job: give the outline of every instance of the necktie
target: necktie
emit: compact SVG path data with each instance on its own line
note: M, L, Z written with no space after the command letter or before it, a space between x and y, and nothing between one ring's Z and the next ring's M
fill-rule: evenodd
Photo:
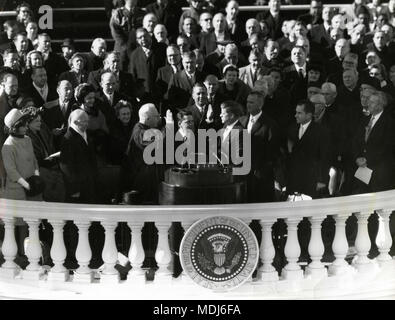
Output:
M247 130L248 130L248 133L251 133L253 125L254 125L255 121L256 120L252 117L251 117L249 122Z
M372 116L367 126L366 127L365 138L365 142L367 141L372 129L373 125L374 116Z
M300 125L299 134L299 141L301 139L304 133L304 129L303 125Z
M304 79L304 75L303 70L301 67L298 72L300 79L304 80L302 79Z

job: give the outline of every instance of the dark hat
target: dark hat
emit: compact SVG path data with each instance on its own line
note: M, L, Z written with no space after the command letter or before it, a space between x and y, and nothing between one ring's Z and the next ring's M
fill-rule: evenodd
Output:
M323 73L323 67L317 63L314 62L307 65L307 71L313 70L318 71L321 73Z
M142 204L141 194L137 191L135 190L131 190L133 191L125 192L123 195L122 203L120 204L129 205L137 205Z
M72 39L68 38L64 39L64 40L61 46L62 48L65 47L75 47L74 42Z
M380 82L377 78L369 76L370 75L365 75L361 77L360 84L361 85L363 84L368 85L376 89L377 90L381 90L381 86Z
M355 11L357 17L360 14L365 14L370 15L369 9L365 6L363 5L361 5L357 7Z
M31 190L25 190L26 195L29 197L37 196L43 192L45 187L45 183L43 179L39 176L34 175L30 177L25 180L29 183L30 189Z
M234 41L226 39L219 39L215 42L218 44L225 46L229 44L235 43L234 42Z

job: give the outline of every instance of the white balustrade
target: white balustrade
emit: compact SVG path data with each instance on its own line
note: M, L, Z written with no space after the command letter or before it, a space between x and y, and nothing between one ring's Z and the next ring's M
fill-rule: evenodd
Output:
M158 231L158 241L155 258L159 268L155 275L154 284L165 285L169 284L193 289L192 280L182 272L180 278L172 281L171 256L169 241L169 229L172 221L180 221L186 232L195 221L212 216L221 215L242 219L247 225L253 220L258 220L262 229L262 241L260 247L260 259L262 263L257 271L257 279L251 287L248 280L240 290L248 289L255 294L285 294L291 290L292 294L305 290L317 297L334 292L342 292L367 293L381 285L395 289L394 260L389 254L392 243L390 225L389 221L395 204L395 190L379 193L329 199L286 203L198 206L164 206L157 209L152 207L98 206L67 204L38 203L0 199L1 211L5 231L1 249L5 260L0 269L0 277L7 277L9 281L15 278L14 283L24 285L24 281L33 279L37 282L27 281L30 285L39 285L56 280L55 288L73 288L72 282L66 282L70 271L65 268L66 250L63 234L65 220L75 221L78 228L78 241L76 256L79 268L74 271L73 282L81 282L74 288L83 288L93 280L93 275L89 265L92 255L88 237L93 211L95 221L101 221L105 231L105 241L102 253L104 264L100 281L105 282L110 279L117 283L119 278L119 273L115 268L118 256L115 240L116 225L121 221L127 221L131 231L131 244L128 255L132 267L127 277L127 281L130 285L145 284L145 272L142 268L145 256L142 241L142 229L145 221L154 221ZM39 237L39 226L41 219L47 219L53 227L53 242L51 248L51 257L54 264L47 277L42 277L44 269L40 266L41 248ZM279 219L284 219L288 229L284 254L288 264L282 269L280 279L273 264L276 252L273 245L272 230L273 224ZM15 217L23 217L29 228L29 238L25 252L30 263L24 272L18 275L19 267L14 263L17 253L17 243L15 233ZM335 261L329 265L328 272L321 260L325 249L321 234L322 224L327 214L334 217L336 224L335 236L332 245ZM304 273L298 262L301 251L298 238L298 226L303 217L308 217L311 225L311 235L308 250L311 260ZM357 254L351 266L347 262L348 244L346 236L346 221L352 212L356 213L358 230L355 245ZM371 260L367 258L371 246L368 230L368 218L373 212L377 212L379 219L378 235L375 240L380 254L376 259ZM147 285L140 288L149 291L153 286ZM162 290L153 289L153 294ZM53 283L45 288L53 288Z
M155 282L161 281L162 282L171 280L172 276L172 270L170 270L171 257L171 253L169 245L168 232L172 222L158 222L154 224L158 230L158 245L155 254L155 258L159 268L156 272L155 277Z
M134 284L140 284L145 283L145 271L141 268L145 258L144 250L142 244L142 229L144 225L144 222L128 222L128 225L131 230L131 245L129 251L128 256L132 269L128 273L127 279L129 283Z
M352 265L360 272L369 272L373 270L373 266L372 262L368 257L369 251L371 247L371 243L368 232L368 219L372 212L360 212L356 213L358 228L357 235L355 243L355 247L357 251L357 258L353 261Z
M3 217L2 220L4 223L4 227L5 231L4 234L4 238L1 250L5 260L0 269L0 276L8 278L14 278L18 273L20 269L18 265L13 261L16 257L17 253L17 245L15 237L15 218L11 218Z
M183 283L183 284L188 285L192 283L194 281L185 273L184 269L179 276ZM186 220L188 221L182 221L181 224L184 230L184 236L194 222L190 220ZM181 261L181 249L179 252L180 259Z
M311 224L311 235L309 244L308 249L309 254L312 261L306 268L306 275L310 275L315 278L321 278L327 276L327 270L321 260L324 253L325 249L323 242L321 233L322 223L326 216L318 216L316 217L310 217L309 220Z
M28 224L29 234L29 238L24 240L27 241L26 253L29 263L25 270L23 272L23 278L31 280L39 280L41 275L43 271L41 266L39 265L40 259L42 256L42 250L39 238L39 227L41 220L39 219L34 219L30 218L23 220Z
M48 280L53 281L64 281L68 280L69 276L69 272L63 265L65 261L67 253L64 241L63 229L65 224L65 220L49 220L48 222L52 225L53 229L53 241L50 253L54 265L48 274Z
M382 266L386 265L391 262L392 263L394 262L389 254L392 244L392 239L391 235L389 222L392 211L390 210L377 210L379 217L379 224L378 233L376 239L376 243L380 253L377 259L378 263Z
M345 259L348 251L348 244L346 234L346 221L350 215L340 214L338 215L334 215L336 225L335 230L335 236L332 244L332 248L335 258L332 264L329 266L328 271L329 275L338 275L345 274L352 271L352 270L348 264Z
M75 271L74 276L74 281L89 282L93 281L93 275L91 269L89 268L89 264L92 257L92 253L89 242L89 229L91 222L89 221L74 221L78 229L78 243L76 251L76 258L79 265L79 268Z
M286 243L284 251L285 256L288 262L282 271L281 275L283 279L290 280L297 280L303 278L303 271L297 262L301 253L301 251L298 239L297 231L299 222L303 219L295 216L295 218L289 218L285 219L287 226L288 234Z
M277 219L264 219L259 222L262 227L262 239L260 247L260 257L262 265L258 270L257 276L257 280L260 280L264 282L268 282L277 281L279 278L278 274L276 270L272 265L275 254L275 249L273 244L272 235L272 227L276 220Z
M115 268L118 258L118 253L115 240L115 229L117 226L117 222L106 222L108 221L102 223L105 230L105 241L102 253L102 258L104 262L104 267L101 273L101 282L111 282L115 283L119 281L120 277L119 272Z

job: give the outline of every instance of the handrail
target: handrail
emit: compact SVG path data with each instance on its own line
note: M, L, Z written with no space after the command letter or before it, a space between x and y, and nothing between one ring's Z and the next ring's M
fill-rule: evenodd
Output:
M333 198L320 199L308 201L249 204L215 205L194 205L160 206L94 205L39 202L30 202L15 200L0 199L0 205L1 217L16 217L49 219L104 221L128 221L132 220L145 221L154 221L159 222L168 221L196 220L216 215L226 215L232 217L245 217L249 219L305 217L313 217L317 215L333 215L358 212L371 213L378 209L391 210L395 209L395 190L381 192Z

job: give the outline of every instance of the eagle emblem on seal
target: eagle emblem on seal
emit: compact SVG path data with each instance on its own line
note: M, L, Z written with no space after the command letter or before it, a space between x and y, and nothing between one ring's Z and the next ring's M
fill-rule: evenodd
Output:
M202 269L213 272L216 275L220 276L226 274L230 274L235 266L239 263L242 253L237 251L240 246L240 240L236 237L231 237L223 233L216 233L204 239L202 237L200 244L203 251L198 253L197 259Z

